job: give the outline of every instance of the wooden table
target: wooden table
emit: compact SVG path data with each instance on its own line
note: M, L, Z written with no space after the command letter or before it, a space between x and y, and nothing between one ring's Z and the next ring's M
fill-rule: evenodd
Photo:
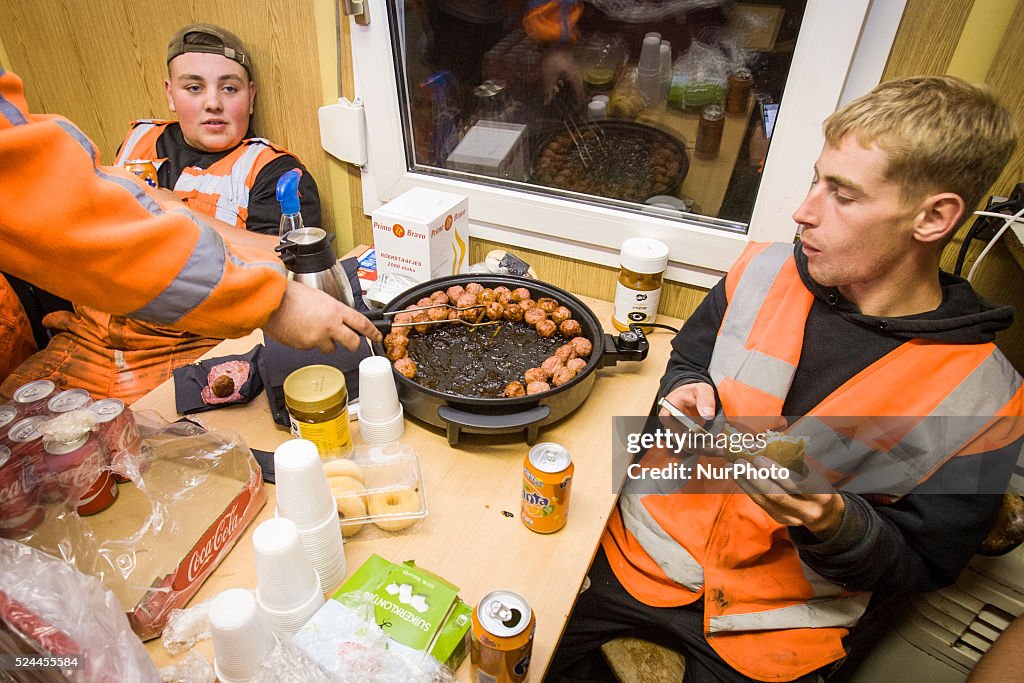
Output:
M463 435L457 448L450 447L442 430L409 418L402 441L418 451L429 511L421 526L411 533L346 543L348 576L374 552L394 562L410 560L461 587L460 596L471 605L495 588L508 588L524 594L536 612L537 624L529 681L541 681L564 627L616 499L611 463L612 417L648 414L670 351L671 331L658 331L650 335L651 349L645 362L628 362L599 370L592 393L576 411L559 422L541 429L540 439L566 445L576 465L568 525L550 536L531 532L519 520L522 462L529 448L521 438L508 435ZM247 404L204 413L197 416L207 428L232 430L243 435L250 447L270 451L291 436L273 422L265 394ZM254 527L274 513L274 486L268 486L270 501L191 602L197 604L230 587L255 588L252 534ZM176 419L172 384L169 380L134 404L135 409L153 409L169 420ZM223 342L206 355L216 357L247 351L262 338L258 331L247 337ZM581 296L610 332L611 304ZM156 639L146 645L158 667L174 660ZM458 680L470 681L469 659L458 671ZM212 661L212 644L208 639L196 646ZM665 317L659 321L678 327L680 321ZM354 440L359 445L357 422L352 422Z

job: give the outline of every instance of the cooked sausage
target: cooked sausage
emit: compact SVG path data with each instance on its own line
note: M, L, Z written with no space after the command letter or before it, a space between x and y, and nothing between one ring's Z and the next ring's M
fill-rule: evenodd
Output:
M532 326L535 326L547 319L547 313L539 308L531 308L524 313L524 321Z
M559 304L556 300L548 297L537 299L537 307L550 314L558 308Z
M587 365L587 361L582 358L577 357L571 359L566 363L566 367L573 370L577 373L581 372Z
M577 354L582 357L586 357L591 354L593 347L591 341L584 337L574 337L570 342L576 350Z
M545 392L550 390L550 385L546 382L538 381L528 383L526 390L526 395L533 395Z
M492 302L487 304L485 313L487 318L492 321L504 319L504 312L505 308L500 302Z
M576 372L567 367L561 367L552 375L552 384L555 386L561 386L572 380L576 376Z
M528 384L534 382L544 382L550 377L550 373L546 372L543 368L534 367L529 369L524 372L524 379Z
M394 366L397 371L404 376L411 379L415 377L417 369L415 363L410 358L406 357L395 361Z
M564 321L559 325L559 329L562 335L566 337L577 337L582 334L582 328L579 322L573 319L569 319Z
M553 336L557 330L558 326L553 321L545 319L536 324L536 330L538 335L545 338Z
M524 316L524 312L520 305L516 303L510 303L505 307L504 316L506 320L518 322L523 320Z
M545 372L548 377L552 376L558 369L564 366L563 362L556 354L545 359L542 363L540 367Z
M448 299L451 304L456 304L459 298L465 293L465 289L460 285L454 285L448 288L446 292Z
M526 395L526 390L522 383L514 381L507 385L503 393L504 397L518 397Z
M572 314L568 308L564 306L560 306L550 313L550 317L555 323L560 325L563 322L571 318Z
M555 354L562 362L563 364L567 364L569 360L576 358L578 354L572 344L567 343L556 349Z

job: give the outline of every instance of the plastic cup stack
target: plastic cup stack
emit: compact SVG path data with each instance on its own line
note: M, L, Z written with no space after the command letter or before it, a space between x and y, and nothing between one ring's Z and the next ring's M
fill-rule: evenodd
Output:
M318 575L322 593L329 593L343 581L346 571L346 563L336 504L327 482L316 446L308 440L293 439L280 445L274 454L278 516L290 520L295 524L299 539L308 559Z
M318 575L306 555L299 539L297 527L291 520L284 518L267 519L257 527L253 536L257 581L256 600L278 638L290 635L298 631L325 602Z
M403 408L399 400L391 364L386 357L372 356L362 360L359 365L359 414L358 419L360 436L367 444L376 445L397 441L404 434L404 419Z
M637 86L649 107L657 104L660 100L662 63L660 35L654 34L647 34L643 41L639 58L637 70Z
M217 678L224 683L241 683L249 681L254 677L260 665L276 646L276 638L264 615L257 607L256 600L250 592L240 587L221 592L214 600L209 611L209 617L215 656L214 667Z

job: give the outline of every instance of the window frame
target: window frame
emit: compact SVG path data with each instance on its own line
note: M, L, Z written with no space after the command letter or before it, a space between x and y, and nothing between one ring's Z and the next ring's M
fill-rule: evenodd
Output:
M363 207L366 214L416 185L456 193L469 197L471 237L615 267L622 240L640 235L660 239L670 247L670 262L666 279L706 288L713 286L750 241L793 241L797 230L791 216L805 195L822 142L821 122L838 106L878 84L905 6L905 0L808 0L790 68L786 89L746 235L684 219L677 220L649 214L408 170L395 54L392 47L387 0L369 0L371 23L365 27L350 23L356 98L365 105L368 161L361 169Z

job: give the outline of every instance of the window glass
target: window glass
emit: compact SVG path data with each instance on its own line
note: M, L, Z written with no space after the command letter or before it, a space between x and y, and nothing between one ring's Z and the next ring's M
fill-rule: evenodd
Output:
M806 0L737 3L712 0L588 0L584 3L530 3L513 0L409 0L400 12L393 6L392 26L402 28L401 40L395 39L409 170L523 189L631 210L709 218L714 226L743 231L749 222L770 140L765 133L783 107L784 88Z

